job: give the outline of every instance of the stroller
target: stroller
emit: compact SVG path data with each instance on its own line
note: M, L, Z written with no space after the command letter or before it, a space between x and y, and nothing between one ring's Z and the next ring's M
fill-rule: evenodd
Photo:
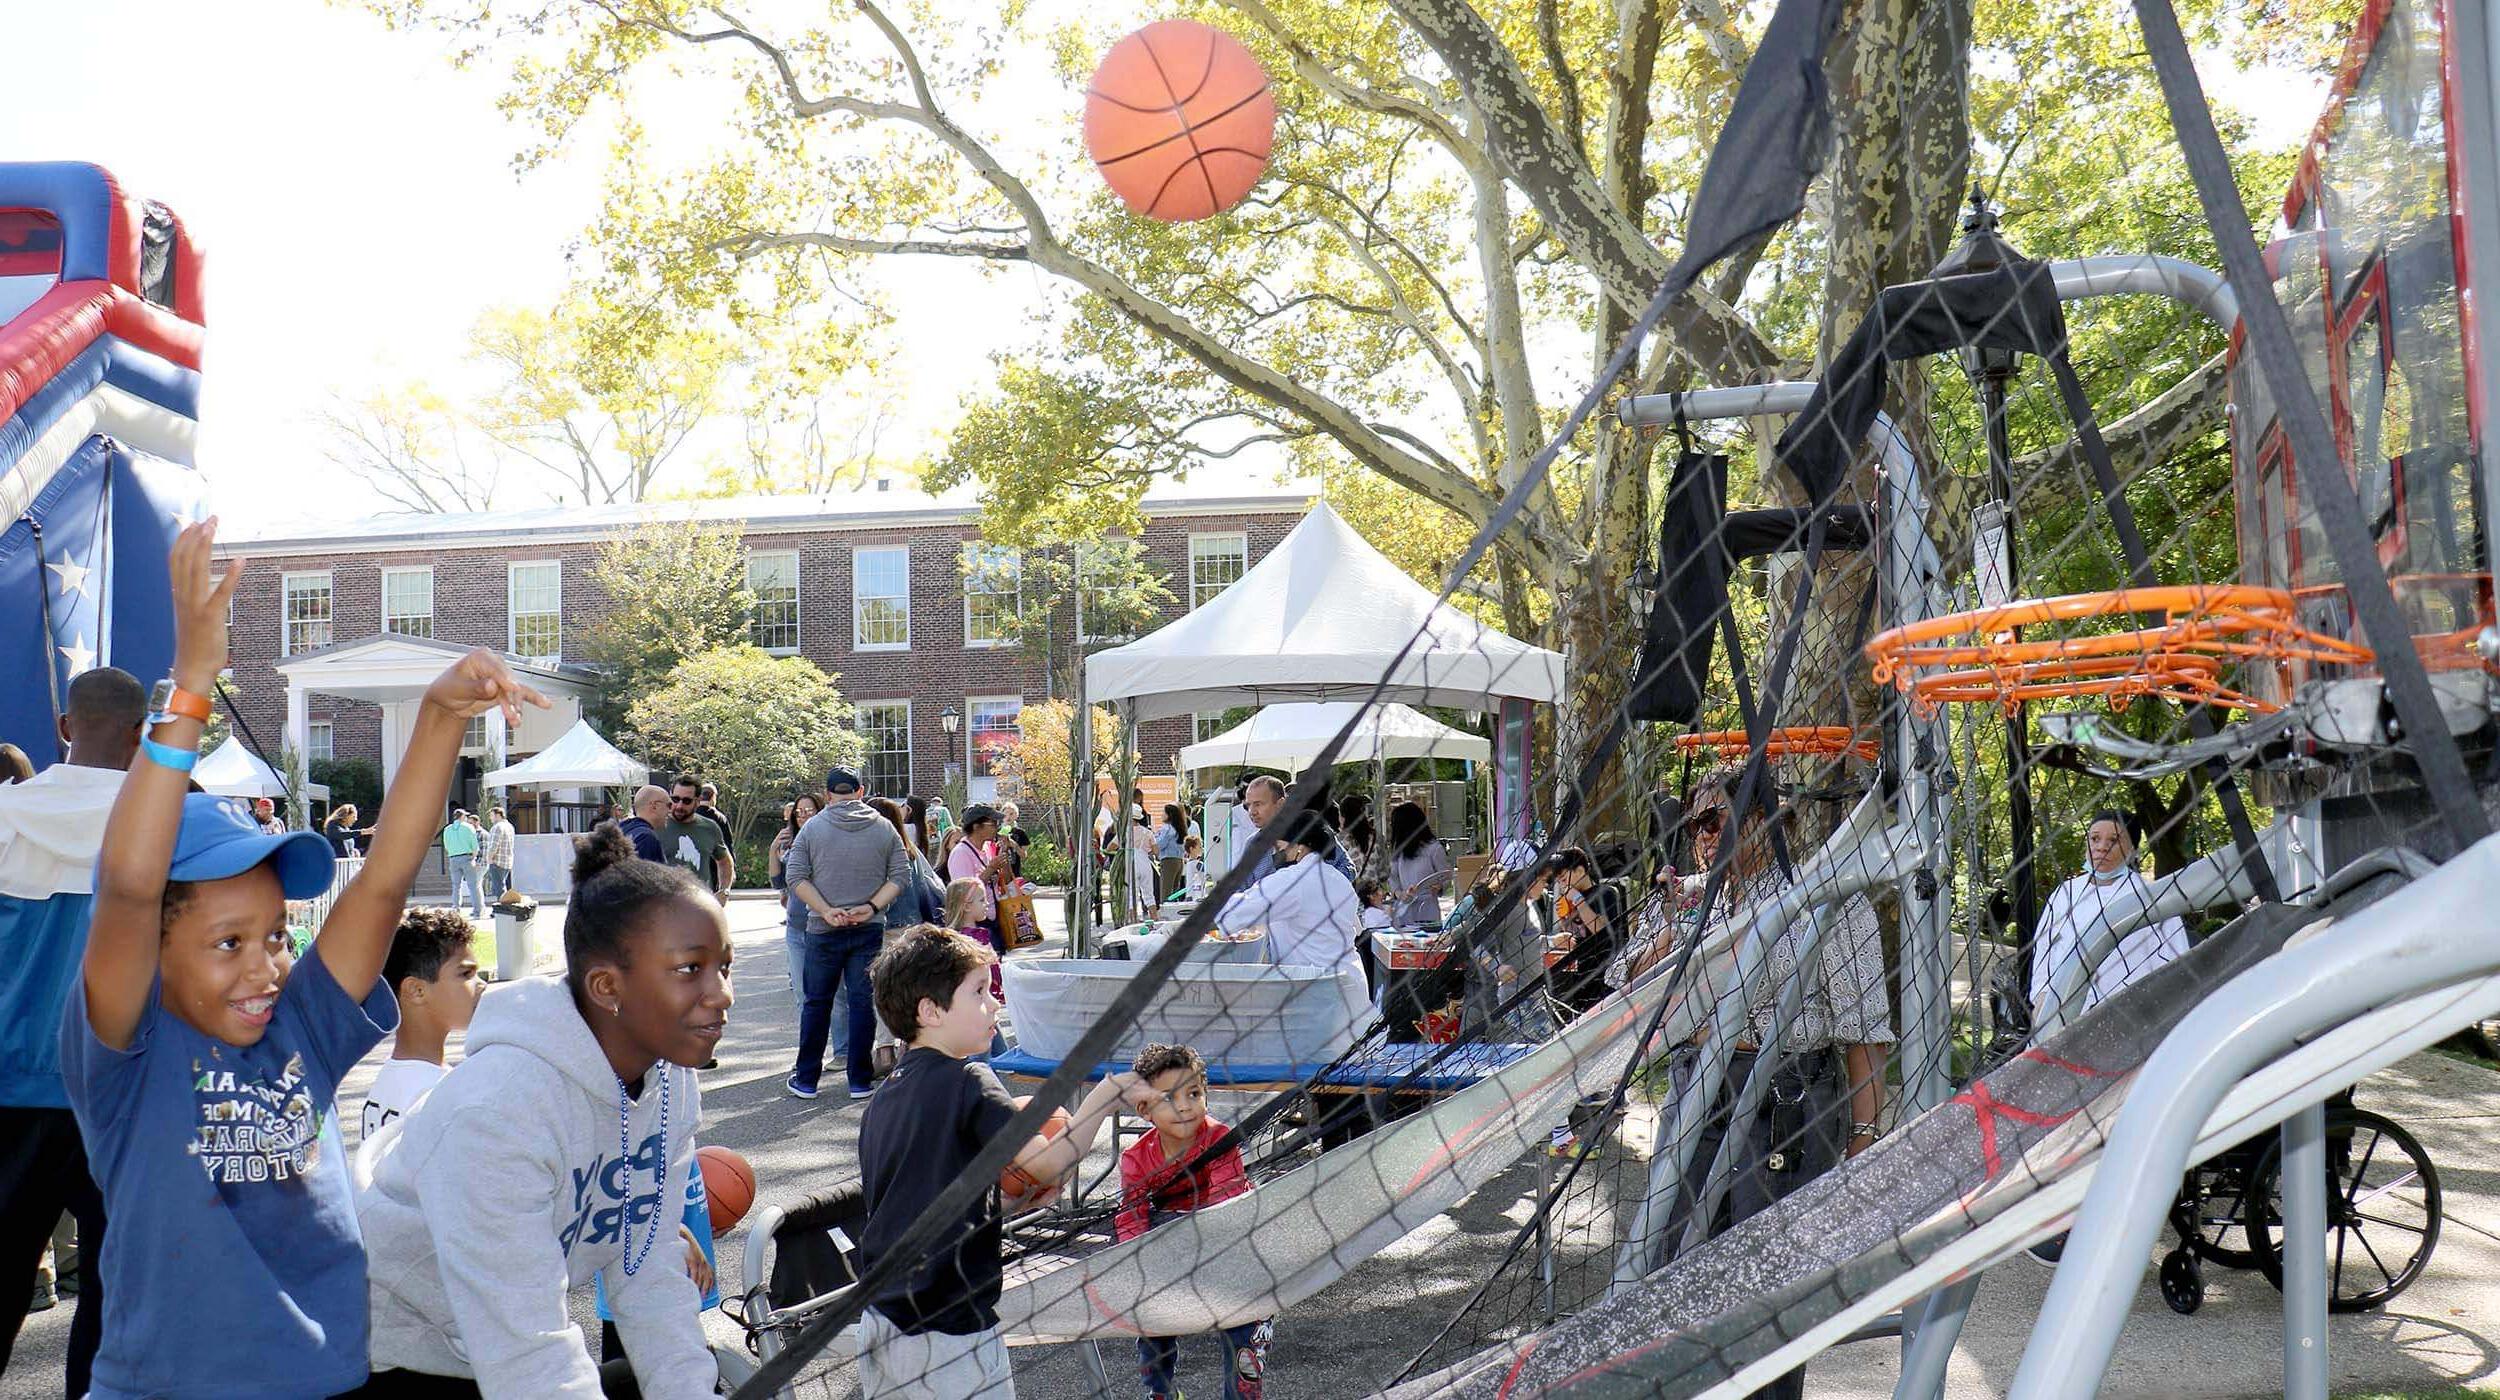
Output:
M806 1199L792 1206L758 1206L742 1261L737 1302L730 1310L746 1329L749 1349L762 1361L774 1357L804 1323L858 1279L859 1239L867 1218L864 1192L855 1185ZM785 1399L796 1393L786 1387L779 1395Z

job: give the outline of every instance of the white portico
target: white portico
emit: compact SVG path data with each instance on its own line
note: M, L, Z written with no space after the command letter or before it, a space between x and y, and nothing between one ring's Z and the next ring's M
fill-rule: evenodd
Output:
M382 783L389 785L412 734L419 704L426 690L444 669L471 648L433 639L386 633L298 654L278 663L275 669L286 685L285 742L300 754L308 751L311 694L318 693L377 704L381 712ZM503 658L515 676L549 698L547 711L524 706L517 731L510 731L501 711L491 711L474 721L461 751L489 770L552 745L581 719L584 705L598 694L597 676L582 668L528 663L508 655Z

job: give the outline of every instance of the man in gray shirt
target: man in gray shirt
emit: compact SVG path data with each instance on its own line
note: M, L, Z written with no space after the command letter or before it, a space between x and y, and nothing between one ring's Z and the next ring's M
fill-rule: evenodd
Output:
M907 854L894 827L865 803L860 776L845 768L834 768L825 780L829 804L803 827L788 849L783 865L787 890L810 909L800 978L800 1026L797 1059L785 1086L792 1097L816 1098L837 989L844 994L847 1012L846 1063L851 1098L865 1098L872 1092L872 1048L875 1020L868 970L883 941L885 912L912 878Z

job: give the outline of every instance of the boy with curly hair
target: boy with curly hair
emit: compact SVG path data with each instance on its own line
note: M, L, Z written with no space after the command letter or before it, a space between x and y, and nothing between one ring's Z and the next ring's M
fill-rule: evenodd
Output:
M370 1141L387 1124L409 1113L448 1071L445 1062L448 1036L467 1029L485 987L474 945L475 927L454 908L408 908L395 930L382 973L401 1013L391 1055L371 1085L361 1114L362 1141Z

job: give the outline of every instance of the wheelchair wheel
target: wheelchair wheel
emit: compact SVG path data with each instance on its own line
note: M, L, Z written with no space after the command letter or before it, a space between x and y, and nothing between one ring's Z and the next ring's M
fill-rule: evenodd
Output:
M2198 1255L2189 1247L2179 1247L2164 1255L2158 1273L2159 1288L2164 1301L2173 1311L2182 1315L2191 1315L2201 1307L2205 1297L2205 1288L2201 1275L2201 1266Z
M2184 1246L2201 1259L2229 1269L2257 1269L2259 1259L2246 1234L2248 1182L2254 1153L2240 1154L2235 1150L2191 1170L2170 1212L2170 1222Z
M2329 1169L2326 1250L2331 1285L2329 1308L2336 1313L2361 1312L2384 1305L2420 1278L2437 1243L2442 1221L2441 1191L2436 1168L2416 1139L2396 1122L2366 1110L2338 1108L2328 1111L2326 1154ZM2258 1255L2258 1266L2278 1289L2282 1286L2280 1136L2265 1148L2250 1194L2247 1234Z

